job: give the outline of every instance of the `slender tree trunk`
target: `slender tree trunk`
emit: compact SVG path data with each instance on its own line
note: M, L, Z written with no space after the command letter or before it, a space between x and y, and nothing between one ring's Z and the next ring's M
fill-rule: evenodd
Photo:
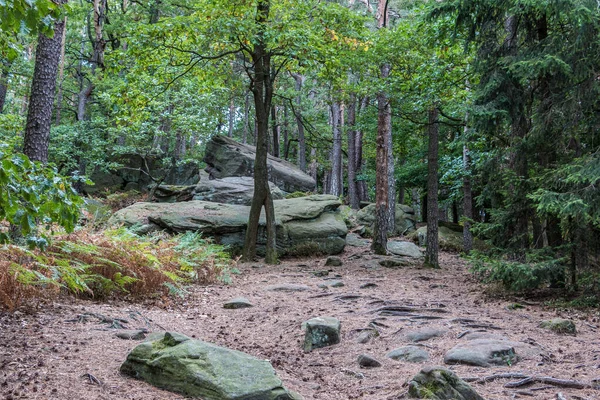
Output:
M429 139L428 152L428 180L427 189L428 193L427 198L427 243L425 259L425 264L433 268L439 268L438 251L439 251L438 234L438 145L439 135L438 112L437 106L433 106L429 111L428 126Z
M235 105L233 95L232 95L230 100L229 111L229 120L228 133L228 137L231 138L233 137L234 126L235 114Z
M288 107L284 105L284 117L283 128L284 126L283 132L284 154L284 158L287 162L289 158L290 144L289 131L288 116L289 118L288 111Z
M393 146L391 116L391 105L389 104L390 98L386 95L387 99L386 116L385 122L386 126L385 131L387 136L386 140L387 150L387 166L388 188L387 222L388 233L394 235L396 227L395 226L396 191L395 166L393 150ZM381 67L381 74L383 79L389 78L390 68L390 64L386 64Z
M4 109L5 104L8 90L8 81L10 70L10 63L7 61L0 61L0 114L2 114Z
M309 170L310 174L309 175L317 182L318 166L316 149L313 147L311 147L310 158L311 156L310 172ZM314 190L316 193L317 189L317 183L316 182Z
M471 227L473 219L473 202L470 165L470 156L468 147L465 143L463 147L463 167L464 171L463 186L463 213L464 215L463 232L464 252L468 254L473 249L473 236L471 231ZM468 129L465 126L465 131Z
M356 135L355 148L356 156L356 160L355 162L357 173L364 172L363 145L363 130L357 130ZM358 193L359 197L359 201L369 201L369 197L368 190L366 186L366 181L361 179L357 183ZM360 108L360 112L363 113L368 105L369 99L366 95L361 102Z
M349 204L352 209L358 210L360 207L360 203L358 187L356 180L357 165L356 150L356 138L357 134L356 127L356 95L352 92L350 95L350 100L348 106L348 145L348 160L347 164L348 186L348 194Z
M280 154L280 129L277 118L277 108L274 104L271 107L272 132L273 148L273 153L272 151L273 156L279 158Z
M376 148L376 188L375 211L375 217L373 233L373 238L371 248L374 253L385 255L387 251L389 212L388 208L389 204L388 155L389 146L388 141L389 136L387 130L389 126L388 122L390 117L389 104L387 96L382 92L377 95L378 107L378 118Z
M270 58L265 41L263 27L269 17L270 5L270 0L258 0L257 6L256 23L260 28L256 35L256 42L252 55L254 70L251 89L254 97L257 129L256 155L254 169L254 193L250 211L242 257L247 261L253 260L256 255L256 244L258 236L259 221L262 208L265 207L266 225L266 248L265 263L272 264L277 263L276 240L276 228L273 201L268 183L268 173L267 166L269 114L273 93L273 79L270 75L271 69Z
M421 197L419 193L419 190L415 188L414 187L411 191L411 198L412 208L414 209L416 221L422 221L422 212L421 201Z
M296 113L296 118L298 130L298 166L302 171L306 172L307 163L306 160L306 142L304 132L304 126L302 121L301 106L301 92L305 77L299 74L291 74L295 80L295 89L297 92L296 102L297 108Z
M61 118L62 106L63 90L64 70L65 50L66 46L67 24L67 16L64 16L64 22L65 26L61 44L61 50L59 67L58 82L58 88L56 104L55 124L60 126Z
M64 19L55 23L53 37L49 38L42 34L39 36L36 54L34 73L32 82L30 100L28 110L24 141L24 152L31 160L46 163L48 159L48 149L53 105L55 93L62 39L64 28Z
M249 128L249 121L250 101L250 97L247 93L245 97L244 119L244 123L243 134L242 143L246 144L247 143Z
M333 136L332 157L330 181L330 193L335 196L340 196L341 171L342 145L342 135L340 127L341 121L340 119L341 115L341 111L340 102L334 101L331 106L331 112L332 118L331 120Z
M176 142L174 152L174 156L176 160L179 160L185 157L186 151L186 140L184 134L178 130L176 134Z

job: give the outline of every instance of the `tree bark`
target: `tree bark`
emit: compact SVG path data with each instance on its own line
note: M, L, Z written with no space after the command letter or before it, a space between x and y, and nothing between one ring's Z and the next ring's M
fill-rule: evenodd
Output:
M244 119L244 123L243 134L242 143L246 144L248 139L249 127L249 121L250 101L250 97L247 93L245 97Z
M387 253L388 226L389 220L389 212L388 208L389 204L388 153L389 146L388 141L389 136L387 130L389 127L388 121L390 117L389 106L389 102L387 96L382 92L377 95L378 107L378 118L376 148L376 188L375 211L375 218L373 232L373 238L371 248L374 253L384 255Z
M439 253L438 232L438 145L439 135L438 112L437 106L433 106L429 111L428 120L429 145L428 146L428 173L427 196L427 244L425 258L425 265L434 268L439 268L438 251Z
M283 135L284 153L283 157L287 162L289 158L290 144L288 118L288 107L284 105L284 116L283 127L284 127L283 131Z
M67 26L67 16L64 16L64 22L65 26L61 44L61 50L59 66L58 83L58 89L56 103L55 124L59 125L61 121L63 90L64 67L65 55L66 42Z
M305 77L299 74L291 74L295 80L295 89L297 92L296 102L297 108L296 113L296 119L298 130L298 166L302 171L306 172L307 165L306 158L306 142L304 132L304 126L302 121L301 110L301 92Z
M356 127L356 95L353 93L350 94L350 100L348 106L348 119L347 117L348 125L348 160L347 164L348 186L348 196L349 204L352 209L358 210L360 207L360 202L356 177L357 167L356 160L357 162L356 153L356 138L357 134Z
M331 119L333 136L332 157L330 183L330 193L335 196L341 196L340 187L341 182L342 142L342 135L340 127L341 123L341 107L339 102L335 101L331 104L332 121Z
M230 100L229 111L229 116L228 137L231 138L233 137L234 126L235 114L235 105L233 95L232 95Z
M258 0L256 18L256 24L258 28L254 48L251 54L254 67L251 88L255 103L255 112L257 127L256 152L254 171L254 193L250 211L242 257L246 262L254 259L256 255L256 245L261 211L264 205L266 220L266 250L265 261L268 265L277 263L276 240L276 228L273 201L268 183L268 172L267 167L269 112L271 105L273 93L273 81L275 77L270 75L271 71L271 58L266 45L264 35L264 24L269 19L270 0Z
M42 34L39 36L36 54L35 64L30 96L24 140L24 152L31 160L46 163L48 159L48 149L52 114L62 39L65 25L65 20L55 22L54 35L51 39Z
M356 160L355 162L357 173L364 171L363 146L363 130L357 130L355 144ZM358 193L359 197L359 201L369 201L369 197L368 190L366 186L366 181L362 179L357 182ZM366 96L361 100L360 110L361 114L365 110L369 102L369 98Z
M4 109L5 104L8 90L8 81L10 70L10 63L7 61L0 61L0 114L2 114Z
M463 213L464 217L463 228L463 234L464 252L467 254L473 249L473 236L471 231L471 227L473 219L473 202L470 165L470 156L468 147L465 143L463 147L463 167L464 171L463 186ZM469 129L465 126L465 133Z
M272 153L274 157L278 157L279 159L280 153L280 128L277 119L277 107L274 105L271 105L272 135L273 144L272 145L273 151Z

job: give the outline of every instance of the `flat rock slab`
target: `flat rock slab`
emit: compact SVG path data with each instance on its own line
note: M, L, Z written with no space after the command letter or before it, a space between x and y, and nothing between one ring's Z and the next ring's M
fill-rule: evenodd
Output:
M228 309L237 309L253 307L253 306L249 301L249 300L243 297L240 297L229 300L223 304L223 308Z
M400 256L416 258L420 258L424 256L420 248L415 244L411 242L401 241L389 241L387 245L387 250L391 253Z
M441 329L429 328L424 329L416 330L417 331L408 332L405 336L406 340L413 342L417 342L426 341L433 338L443 336L448 330Z
M476 339L459 344L447 352L444 358L445 364L461 364L484 367L499 366L507 366L516 363L518 358L514 347L510 341L499 340L495 339Z
M334 288L343 287L346 285L340 280L332 280L327 282L319 284L318 286L322 288L332 287Z
M485 400L476 391L460 378L452 371L442 367L430 366L422 369L409 383L409 394L411 398L423 399L446 400Z
M287 292L294 292L307 291L311 290L311 288L305 285L295 284L279 284L275 285L270 285L266 287L265 288L266 291Z
M404 346L391 351L386 355L387 357L397 361L404 361L413 363L417 363L427 361L429 358L429 353L420 347L416 346Z
M368 247L370 244L370 240L361 238L360 236L354 233L349 233L346 237L346 244L353 247Z
M343 264L342 259L341 261L340 257L334 256L330 256L326 259L325 266L342 266Z
M341 324L338 319L331 317L316 317L304 322L301 327L305 330L305 338L303 347L306 352L311 351L316 348L320 348L330 346L339 343L341 338L340 334Z
M145 342L135 347L129 354L120 369L123 374L145 381L155 386L192 397L197 397L207 400L243 400L247 399L276 400L291 400L295 399L283 386L270 363L241 352L198 340L193 340L186 336L171 332L165 332L158 340Z
M117 332L116 332L115 336L118 338L125 340L142 340L146 338L147 331L145 330L121 330Z

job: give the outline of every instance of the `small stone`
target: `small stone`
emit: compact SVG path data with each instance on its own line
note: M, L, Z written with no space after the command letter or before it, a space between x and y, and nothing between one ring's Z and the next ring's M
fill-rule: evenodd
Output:
M334 256L330 256L326 259L325 266L339 266L343 265L343 263L340 257Z
M146 338L147 331L143 330L120 330L122 331L118 331L115 335L116 337L125 340L141 340Z
M363 354L358 357L358 362L361 367L368 368L372 368L381 367L382 364L377 360L371 356L366 354Z
M512 342L494 339L475 339L459 344L447 352L444 358L445 364L459 364L483 367L500 366L510 366L517 362L518 359Z
M314 350L312 349L330 346L335 344L340 343L340 332L341 324L338 319L331 317L316 317L304 322L301 327L305 330L305 338L303 347L306 352Z
M249 301L249 300L243 297L237 297L239 298L235 298L228 301L223 304L223 308L228 309L237 309L253 307L253 306Z
M378 336L378 332L376 330L372 329L366 329L361 332L357 338L357 342L361 344L364 344L368 342L373 338Z
M415 363L427 361L429 358L428 352L417 346L405 346L397 349L392 350L386 355L387 357L397 361L405 361Z
M410 266L412 264L405 259L397 257L389 257L378 261L380 265L387 268L394 268Z
M542 321L539 325L540 328L543 328L559 334L563 334L576 335L576 325L570 320L557 318L550 320Z
M434 367L429 366L423 368L409 383L409 396L412 398L423 399L446 400L485 400L478 393L452 371L446 368L434 366Z
M280 284L276 285L271 285L266 287L265 290L270 291L296 292L301 291L306 291L310 290L310 287L304 285L294 284Z
M327 270L322 270L318 271L314 271L310 273L316 277L324 277L329 275L329 271Z
M358 288L363 289L375 288L379 286L378 285L374 283L369 283L371 282L363 284Z
M430 339L444 335L447 331L442 329L426 328L417 331L409 332L405 335L406 339L412 342L417 342L426 341Z
M346 285L342 282L344 281L336 280L338 281L334 281L330 282L330 286L333 287L337 288L338 287L343 287Z

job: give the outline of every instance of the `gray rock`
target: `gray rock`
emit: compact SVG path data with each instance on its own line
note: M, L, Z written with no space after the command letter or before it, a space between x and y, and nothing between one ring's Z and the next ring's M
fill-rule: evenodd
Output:
M367 329L362 331L356 339L357 343L363 344L367 343L373 338L377 337L380 334L374 329Z
M446 400L485 400L478 393L452 371L442 367L430 366L423 368L409 383L409 396L412 398L423 399Z
M212 179L217 178L247 176L251 177L254 173L254 165L256 150L254 146L242 144L224 136L218 135L212 137L206 146L204 161L207 165L206 171L209 173ZM316 183L314 179L303 172L293 164L281 159L268 155L267 166L270 181L286 192L309 192L315 189Z
M265 290L269 291L284 292L290 292L309 291L310 289L311 288L305 285L293 284L278 284L276 285L272 285L265 287Z
M346 241L347 245L355 247L367 247L370 245L370 241L366 239L361 238L361 237L354 233L349 233L346 237Z
M189 186L165 185L160 185L156 190L153 197L160 202L178 202L183 201L198 200L230 204L250 205L254 194L254 182L252 177L228 177L223 179L203 180L196 184ZM274 200L280 199L284 199L284 193L273 183L269 181L269 186Z
M416 258L420 258L423 257L423 253L418 246L411 242L401 241L389 241L387 244L387 250L391 253L400 256Z
M464 249L463 234L462 232L458 232L446 226L439 226L438 234L439 244L440 248L447 251L456 252L462 252ZM416 231L408 235L408 238L414 242L418 242L420 246L426 246L427 227L423 226ZM481 240L474 237L473 245L476 250L485 250L487 245Z
M396 205L395 217L396 227L393 235L403 235L415 231L415 222L414 211L409 207L402 205ZM357 212L357 224L365 226L365 234L370 237L372 231L375 218L375 204L371 203Z
M318 287L323 288L331 287L334 288L343 287L346 285L340 280L334 280L323 283L319 283Z
M118 338L126 340L142 340L146 338L147 331L145 330L121 330L117 332L116 332L115 336Z
M313 271L310 273L316 277L324 277L329 275L329 271L327 270L321 270L317 271Z
M417 342L426 341L432 338L443 336L447 331L443 329L429 328L426 328L410 332L405 335L406 339L412 342Z
M316 348L320 348L334 345L340 342L340 334L341 324L338 319L331 317L316 317L304 322L302 325L305 330L305 337L303 347L306 352L311 351Z
M335 256L331 256L326 259L325 266L340 266L344 264L340 258L340 257Z
M397 268L404 267L412 265L410 261L409 260L405 258L393 257L384 257L378 261L379 265L380 265L387 268Z
M237 309L253 307L253 306L249 301L249 300L243 297L237 297L239 298L235 298L228 301L223 304L223 308L228 309Z
M559 334L563 334L576 335L576 325L570 320L557 318L550 320L542 321L539 325L539 327L546 329Z
M386 355L387 357L397 361L405 361L413 363L417 363L427 361L429 358L429 353L420 347L416 346L404 346L391 351Z
M159 229L164 229L171 232L195 231L214 238L216 242L229 246L234 253L243 247L250 206L225 204L195 200L171 204L157 203L137 203L114 214L109 221L110 226L124 225L138 233L144 233ZM340 254L346 245L345 239L347 228L340 215L335 211L341 203L335 196L323 195L314 195L299 198L279 200L274 201L276 225L276 238L279 255L294 255L303 256L319 254ZM258 247L259 254L264 254L266 240L264 212L259 222Z
M446 353L443 361L447 364L460 364L484 367L499 366L504 366L511 365L517 362L518 358L514 347L511 342L502 340L492 339L475 339L457 345Z
M361 367L366 368L372 368L381 367L382 364L377 360L371 356L367 354L363 354L358 357L358 363Z
M208 400L239 400L248 399L281 400L291 400L295 399L283 386L270 363L256 358L244 353L197 340L193 340L183 335L167 332L160 339L143 343L135 347L129 354L120 369L123 374L145 381L155 386L192 397L198 397Z

